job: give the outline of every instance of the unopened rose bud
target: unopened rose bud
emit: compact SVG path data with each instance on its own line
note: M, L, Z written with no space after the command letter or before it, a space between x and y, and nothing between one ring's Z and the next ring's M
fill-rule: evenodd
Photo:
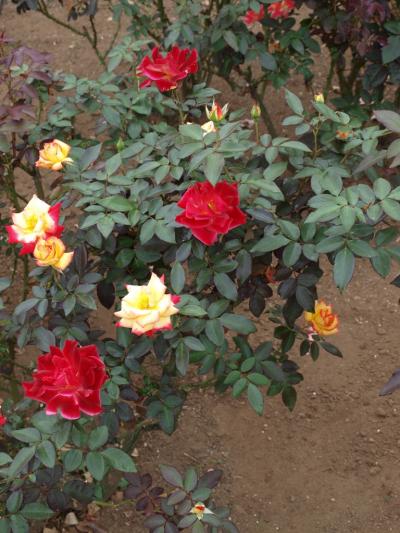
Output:
M208 119L214 123L217 124L222 121L225 117L227 113L228 109L228 104L225 104L221 109L221 107L217 102L213 101L212 107L209 109L206 105L206 114Z
M314 95L314 101L316 102L323 103L325 102L324 97L325 96L321 93L318 93Z
M259 105L255 104L254 104L251 109L251 117L253 120L257 120L260 118L261 114L261 110Z
M116 144L117 151L120 152L125 148L125 144L122 138L119 138Z

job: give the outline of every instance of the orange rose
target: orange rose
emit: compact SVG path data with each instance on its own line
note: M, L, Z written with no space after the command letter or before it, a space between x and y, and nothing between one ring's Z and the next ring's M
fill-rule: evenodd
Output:
M43 149L39 153L39 158L35 165L38 167L45 168L57 171L62 169L64 164L72 163L74 161L68 157L71 147L67 144L59 140L55 139L49 143L45 143Z
M315 333L322 336L327 336L332 335L338 332L339 319L337 315L332 313L332 309L331 305L324 304L325 302L316 300L315 304L315 308L314 313L310 312L305 312L305 318L310 324Z
M65 246L61 239L54 237L50 237L46 239L38 239L33 254L37 262L37 265L42 267L51 266L56 269L62 271L68 267L72 260L74 252L65 253Z

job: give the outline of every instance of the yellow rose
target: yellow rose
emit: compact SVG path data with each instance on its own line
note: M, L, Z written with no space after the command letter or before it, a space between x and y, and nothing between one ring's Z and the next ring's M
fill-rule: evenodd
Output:
M209 121L209 122L203 124L201 127L203 130L204 131L203 136L204 136L210 133L218 131L216 129L213 121Z
M116 325L119 326L130 328L134 334L139 335L145 334L150 335L156 331L162 329L172 329L171 316L178 313L178 309L173 305L179 302L180 298L166 293L166 287L164 284L164 276L159 277L152 272L151 278L148 284L144 286L132 285L127 285L128 294L123 297L121 304L121 310L114 314L121 319Z
M42 267L51 266L56 269L62 271L68 267L73 258L74 252L65 252L65 246L61 239L54 237L50 237L46 239L39 239L36 244L33 254L37 262L37 265Z
M311 325L313 331L319 335L324 336L328 336L337 333L338 331L339 320L337 315L333 314L331 305L327 305L322 301L316 301L314 313L310 312L305 312L305 318Z
M49 143L45 143L43 149L39 153L39 158L36 162L36 167L40 167L49 169L57 171L62 169L64 164L72 163L72 159L68 157L71 147L67 144L59 140L55 139Z
M314 101L317 102L324 103L324 97L323 93L318 93L314 95Z

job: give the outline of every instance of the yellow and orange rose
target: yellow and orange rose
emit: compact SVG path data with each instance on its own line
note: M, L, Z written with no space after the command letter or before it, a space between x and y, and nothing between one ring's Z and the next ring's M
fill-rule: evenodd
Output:
M121 310L114 314L121 319L117 324L118 326L130 328L134 334L139 335L145 334L150 335L159 330L172 329L171 316L178 313L178 309L173 305L179 302L180 298L170 294L166 294L166 287L164 283L164 276L159 277L152 272L151 278L148 284L143 286L137 285L127 285L128 294L123 297L121 304Z
M71 262L73 258L74 252L65 252L65 246L61 239L54 237L50 237L46 239L38 239L38 240L34 249L33 254L38 266L45 267L50 266L61 271L65 270Z
M51 142L45 143L42 150L40 150L39 155L39 159L35 162L36 167L46 168L57 171L62 169L64 164L72 163L73 161L69 156L68 158L71 148L69 145L59 140L55 139Z
M327 336L332 335L338 332L339 319L337 315L333 313L331 305L327 305L325 302L316 300L315 305L314 312L305 312L305 317L306 321L310 323L313 331L317 334L323 336Z

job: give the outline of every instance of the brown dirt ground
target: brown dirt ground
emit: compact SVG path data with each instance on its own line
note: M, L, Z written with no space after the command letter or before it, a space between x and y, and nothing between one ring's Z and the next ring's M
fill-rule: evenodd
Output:
M179 427L171 438L158 431L144 436L139 444L138 463L142 469L156 474L158 463L171 464L181 468L193 463L201 470L221 466L225 474L217 499L231 506L234 520L242 533L371 533L400 531L400 489L398 483L400 447L400 393L388 398L378 398L378 390L398 365L399 330L398 290L376 276L366 263L361 263L349 290L343 296L336 290L328 274L320 287L320 295L333 304L341 319L341 331L334 340L346 355L343 360L324 354L316 364L306 357L300 362L306 379L298 388L299 398L295 411L290 414L278 398L268 399L263 418L254 414L244 400L233 400L230 396L217 397L212 391L192 393L179 422ZM32 13L20 18L9 4L0 16L0 28L27 44L53 53L55 68L93 78L99 71L95 58L78 37ZM107 531L140 533L144 530L132 505L113 511L102 511L96 522ZM278 120L286 112L282 97L271 91L266 101ZM100 41L107 42L112 22L99 15ZM267 320L260 319L255 341L263 341L270 326ZM220 82L216 82L233 108L243 105L243 101L227 92ZM294 78L291 84L300 95L305 90ZM324 77L318 69L316 86ZM106 322L106 314L99 321Z

